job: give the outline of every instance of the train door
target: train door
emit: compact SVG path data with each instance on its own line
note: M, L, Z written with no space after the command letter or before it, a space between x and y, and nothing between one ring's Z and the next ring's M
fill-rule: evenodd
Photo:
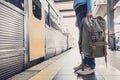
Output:
M29 0L29 17L30 31L29 29L30 33L29 31L30 35L29 34L30 38L30 61L32 62L40 59L44 57L45 53L45 47L44 43L45 45L44 34L44 16L43 1L45 0Z
M21 7L22 3L23 2L17 2L18 1L16 0L0 0L0 80L5 80L10 77L16 74L17 73L22 71L24 67L24 61L25 49L24 42L25 44L24 31L24 13L23 9L24 10L22 6ZM15 1L16 1L16 3L14 2ZM24 0L20 0L22 1Z

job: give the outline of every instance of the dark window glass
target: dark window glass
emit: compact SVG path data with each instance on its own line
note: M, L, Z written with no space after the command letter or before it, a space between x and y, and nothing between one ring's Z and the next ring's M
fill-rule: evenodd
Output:
M47 1L45 0L45 24L49 25L49 6Z
M6 0L6 1L11 3L21 9L24 10L23 4L24 6L24 0Z
M41 20L41 2L38 0L32 0L33 3L32 4L33 15L38 19Z

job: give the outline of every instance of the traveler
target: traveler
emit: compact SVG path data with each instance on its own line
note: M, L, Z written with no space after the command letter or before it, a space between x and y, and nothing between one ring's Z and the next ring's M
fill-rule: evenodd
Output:
M74 0L74 8L76 15L78 28L79 30L79 50L83 49L81 48L81 44L80 41L81 43L80 32L82 27L82 23L81 22L84 17L92 17L93 16L92 11L92 0ZM75 72L76 72L81 75L88 75L94 73L95 65L95 59L93 58L89 58L85 56L84 55L82 63L78 66L74 68ZM85 69L82 69L83 68Z

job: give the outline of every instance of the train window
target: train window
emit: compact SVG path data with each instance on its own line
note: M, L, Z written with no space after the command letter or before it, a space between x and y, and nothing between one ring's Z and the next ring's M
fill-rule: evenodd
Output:
M24 10L24 0L6 0L6 1L11 3L21 9Z
M45 22L48 26L49 24L49 5L47 1L48 0L45 0Z
M42 11L41 6L41 2L38 0L32 0L33 3L32 4L33 15L38 19L41 20L41 13L42 15L41 9Z
M56 23L57 21L57 16L58 18L57 14L51 6L50 8L50 14L52 18L53 18Z

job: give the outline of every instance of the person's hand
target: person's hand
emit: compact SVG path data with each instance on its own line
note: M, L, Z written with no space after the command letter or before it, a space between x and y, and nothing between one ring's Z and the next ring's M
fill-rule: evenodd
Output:
M88 12L86 16L89 17L93 17L93 16L92 12Z

